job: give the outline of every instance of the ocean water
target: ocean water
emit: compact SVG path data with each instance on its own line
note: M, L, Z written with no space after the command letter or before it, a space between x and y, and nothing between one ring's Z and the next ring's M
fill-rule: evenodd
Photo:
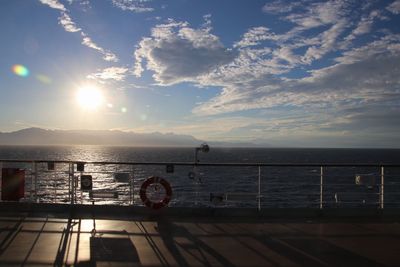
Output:
M197 166L174 166L174 173L166 173L166 165L154 166L140 165L86 164L84 173L75 172L78 187L76 201L82 203L92 203L89 194L79 190L80 174L88 174L93 176L93 191L118 192L118 199L99 199L94 203L101 204L142 205L139 195L140 187L147 178L154 175L165 178L172 186L173 195L170 206L203 206L224 207L228 206L243 207L319 207L321 188L321 169L317 167L255 167ZM0 146L0 159L7 160L11 159L26 160L28 163L2 163L2 167L18 167L26 170L26 201L66 203L70 202L68 177L68 164L58 164L55 171L48 171L45 163L38 165L38 175L36 184L34 181L32 160L59 160L93 162L194 162L194 148L151 148L88 146ZM212 148L208 154L199 152L198 158L201 163L284 163L321 164L332 163L356 164L360 163L377 164L400 164L400 149L310 149L268 148ZM331 167L323 169L323 207L370 207L379 205L381 189L381 167ZM385 207L398 207L400 203L400 168L388 167L384 169L385 193L384 197ZM114 173L128 173L129 180L118 179ZM356 185L356 176L364 177L368 184ZM188 173L195 173L195 178L191 179ZM261 198L257 198L259 190Z
M275 163L367 163L400 164L400 149L318 149L296 148L211 148L210 153L199 153L199 159L203 162L238 162L245 163L252 162ZM0 146L0 159L44 160L99 161L124 161L133 162L137 161L186 162L193 161L194 153L194 148L171 148L167 147L157 148L129 147L87 146Z

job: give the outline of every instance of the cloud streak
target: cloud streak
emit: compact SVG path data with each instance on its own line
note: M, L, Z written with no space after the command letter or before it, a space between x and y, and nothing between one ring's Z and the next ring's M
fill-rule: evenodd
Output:
M61 11L66 12L67 10L64 5L57 0L39 0L41 3L47 5L51 8L56 9Z
M67 32L76 32L81 31L81 28L77 27L75 23L74 23L70 17L66 12L62 12L60 17L58 18L59 22L62 26Z
M102 54L105 61L118 62L118 57L113 53L103 48L94 42L92 40L82 29L78 27L76 23L74 22L69 14L69 12L64 5L57 0L38 0L43 4L49 6L49 7L60 11L60 15L58 19L59 23L64 29L66 31L71 33L80 32L82 37L82 44L88 47L97 51Z
M127 75L128 69L129 68L121 67L109 67L111 68L106 68L102 70L99 72L88 75L88 78L93 79L100 80L104 81L105 80L124 81Z
M148 2L150 2L150 0L112 0L113 5L118 8L125 11L129 11L137 13L146 12L150 12L154 10L154 9L149 7L145 7L143 3Z

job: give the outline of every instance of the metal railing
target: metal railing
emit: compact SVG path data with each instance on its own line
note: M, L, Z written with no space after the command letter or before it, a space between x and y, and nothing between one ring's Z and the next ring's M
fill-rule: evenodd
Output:
M187 162L91 162L24 160L0 160L0 168L16 168L25 170L24 193L19 201L76 204L100 204L143 205L139 197L140 185L150 176L164 177L172 185L173 195L170 206L251 207L259 209L270 207L312 207L322 209L326 207L374 207L381 209L400 206L400 165L394 164L300 164L282 163L278 164L260 163L209 163ZM82 175L92 175L94 187L90 190L82 190ZM5 190L2 182L1 193Z

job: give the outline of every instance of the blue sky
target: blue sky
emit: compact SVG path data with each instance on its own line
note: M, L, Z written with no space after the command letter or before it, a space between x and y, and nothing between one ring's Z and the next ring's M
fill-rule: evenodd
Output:
M0 49L0 131L7 132L29 127L39 127L49 129L116 129L125 131L188 134L207 141L256 142L279 146L338 147L400 147L400 1L358 0L318 1L265 1L123 0L6 0L0 2L0 20L2 27ZM77 99L77 91L88 86L98 89L102 99L94 109L89 109Z

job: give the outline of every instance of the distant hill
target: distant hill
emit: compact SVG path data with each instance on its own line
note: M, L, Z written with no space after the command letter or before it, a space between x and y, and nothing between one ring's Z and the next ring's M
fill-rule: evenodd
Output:
M126 132L115 130L49 130L38 128L28 128L17 131L5 133L0 132L0 145L98 145L121 146L197 146L205 141L204 140L200 140L190 135L182 135L171 133L161 133L157 132L151 133L144 133ZM219 146L255 146L254 144L250 143L209 142L210 145Z

